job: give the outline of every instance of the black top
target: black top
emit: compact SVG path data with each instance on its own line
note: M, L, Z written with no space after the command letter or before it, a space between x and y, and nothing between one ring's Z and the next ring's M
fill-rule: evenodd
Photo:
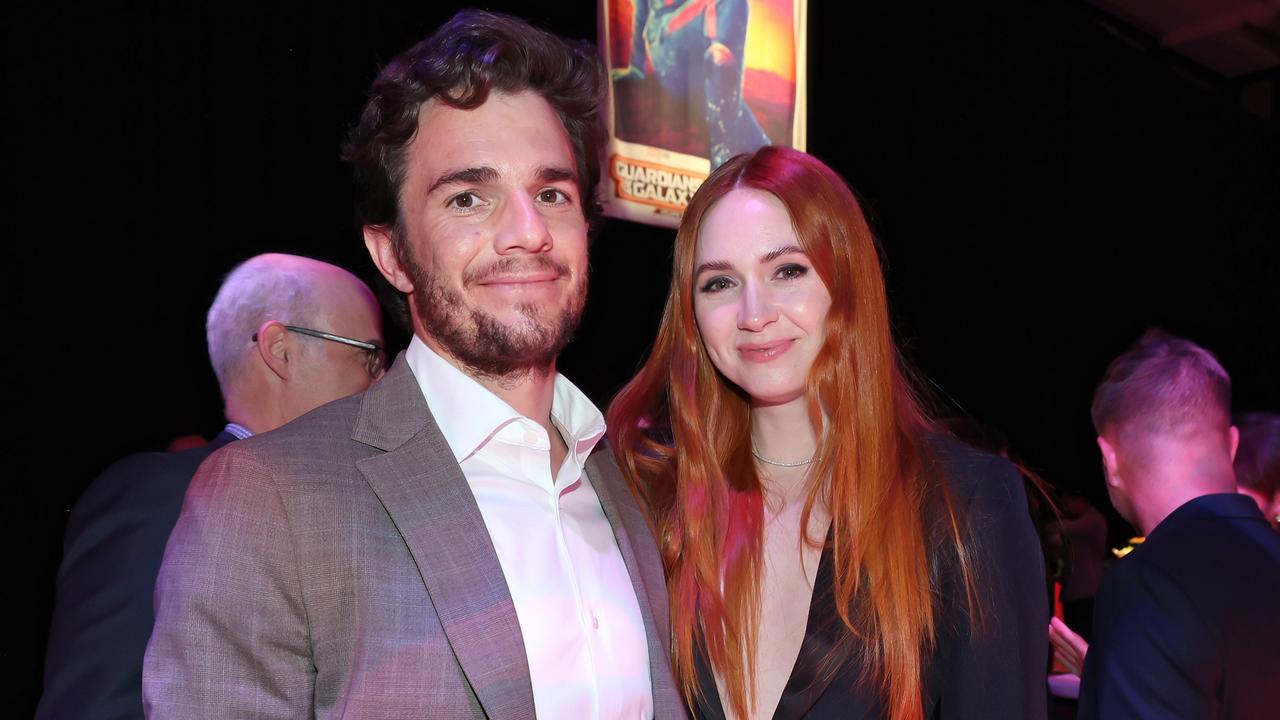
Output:
M1031 520L1021 477L1010 463L949 440L938 440L931 445L941 471L951 484L954 500L967 514L977 546L978 588L986 613L981 633L971 633L969 615L953 578L942 585L938 642L925 667L925 716L929 718L1024 718L1034 720L1046 716L1047 606L1041 548ZM887 717L885 707L875 688L864 685L856 659L849 659L827 683L818 677L818 664L844 631L833 600L833 559L829 545L820 558L804 639L797 660L773 717L780 720L790 718L837 718L855 720ZM714 679L704 659L699 656L698 673L701 698L694 710L695 718L723 719L724 713Z
M1205 495L1186 502L1157 525L1142 545L1107 569L1095 604L1094 639L1084 662L1079 709L1079 718L1264 718L1280 716L1280 550L1280 533L1274 532L1250 497L1233 493Z

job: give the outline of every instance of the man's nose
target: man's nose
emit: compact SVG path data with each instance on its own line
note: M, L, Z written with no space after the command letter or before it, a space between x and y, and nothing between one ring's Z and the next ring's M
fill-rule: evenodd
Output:
M552 247L553 241L545 220L533 198L521 195L516 195L506 202L500 219L501 224L495 237L496 250L499 255L514 252L545 252Z

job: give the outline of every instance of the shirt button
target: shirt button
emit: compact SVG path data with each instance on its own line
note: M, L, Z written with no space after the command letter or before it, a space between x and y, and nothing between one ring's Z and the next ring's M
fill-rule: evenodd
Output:
M592 615L592 625L593 629L598 630L599 626L598 618L594 615Z
M536 445L538 442L538 436L535 432L531 431L526 431L524 435L524 440L527 444L532 445Z

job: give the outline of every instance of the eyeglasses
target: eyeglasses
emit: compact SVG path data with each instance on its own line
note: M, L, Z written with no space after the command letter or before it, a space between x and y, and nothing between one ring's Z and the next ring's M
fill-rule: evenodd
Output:
M284 325L285 329L296 333L331 341L355 347L363 351L366 357L366 369L370 376L377 380L385 369L387 362L387 352L381 345L373 342L357 340L323 331L292 325ZM257 342L258 334L254 333L250 341Z

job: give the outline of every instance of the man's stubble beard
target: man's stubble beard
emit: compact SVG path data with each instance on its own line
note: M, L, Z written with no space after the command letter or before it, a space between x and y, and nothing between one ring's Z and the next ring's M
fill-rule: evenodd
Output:
M413 286L412 300L424 330L450 355L474 375L492 380L502 385L512 385L531 375L550 373L559 354L570 341L581 319L587 293L587 278L584 274L577 280L566 307L551 321L540 320L539 306L532 303L519 304L515 309L528 321L515 328L507 326L491 315L479 309L467 309L458 293L449 288L414 260L407 263ZM548 260L542 264L555 265Z

